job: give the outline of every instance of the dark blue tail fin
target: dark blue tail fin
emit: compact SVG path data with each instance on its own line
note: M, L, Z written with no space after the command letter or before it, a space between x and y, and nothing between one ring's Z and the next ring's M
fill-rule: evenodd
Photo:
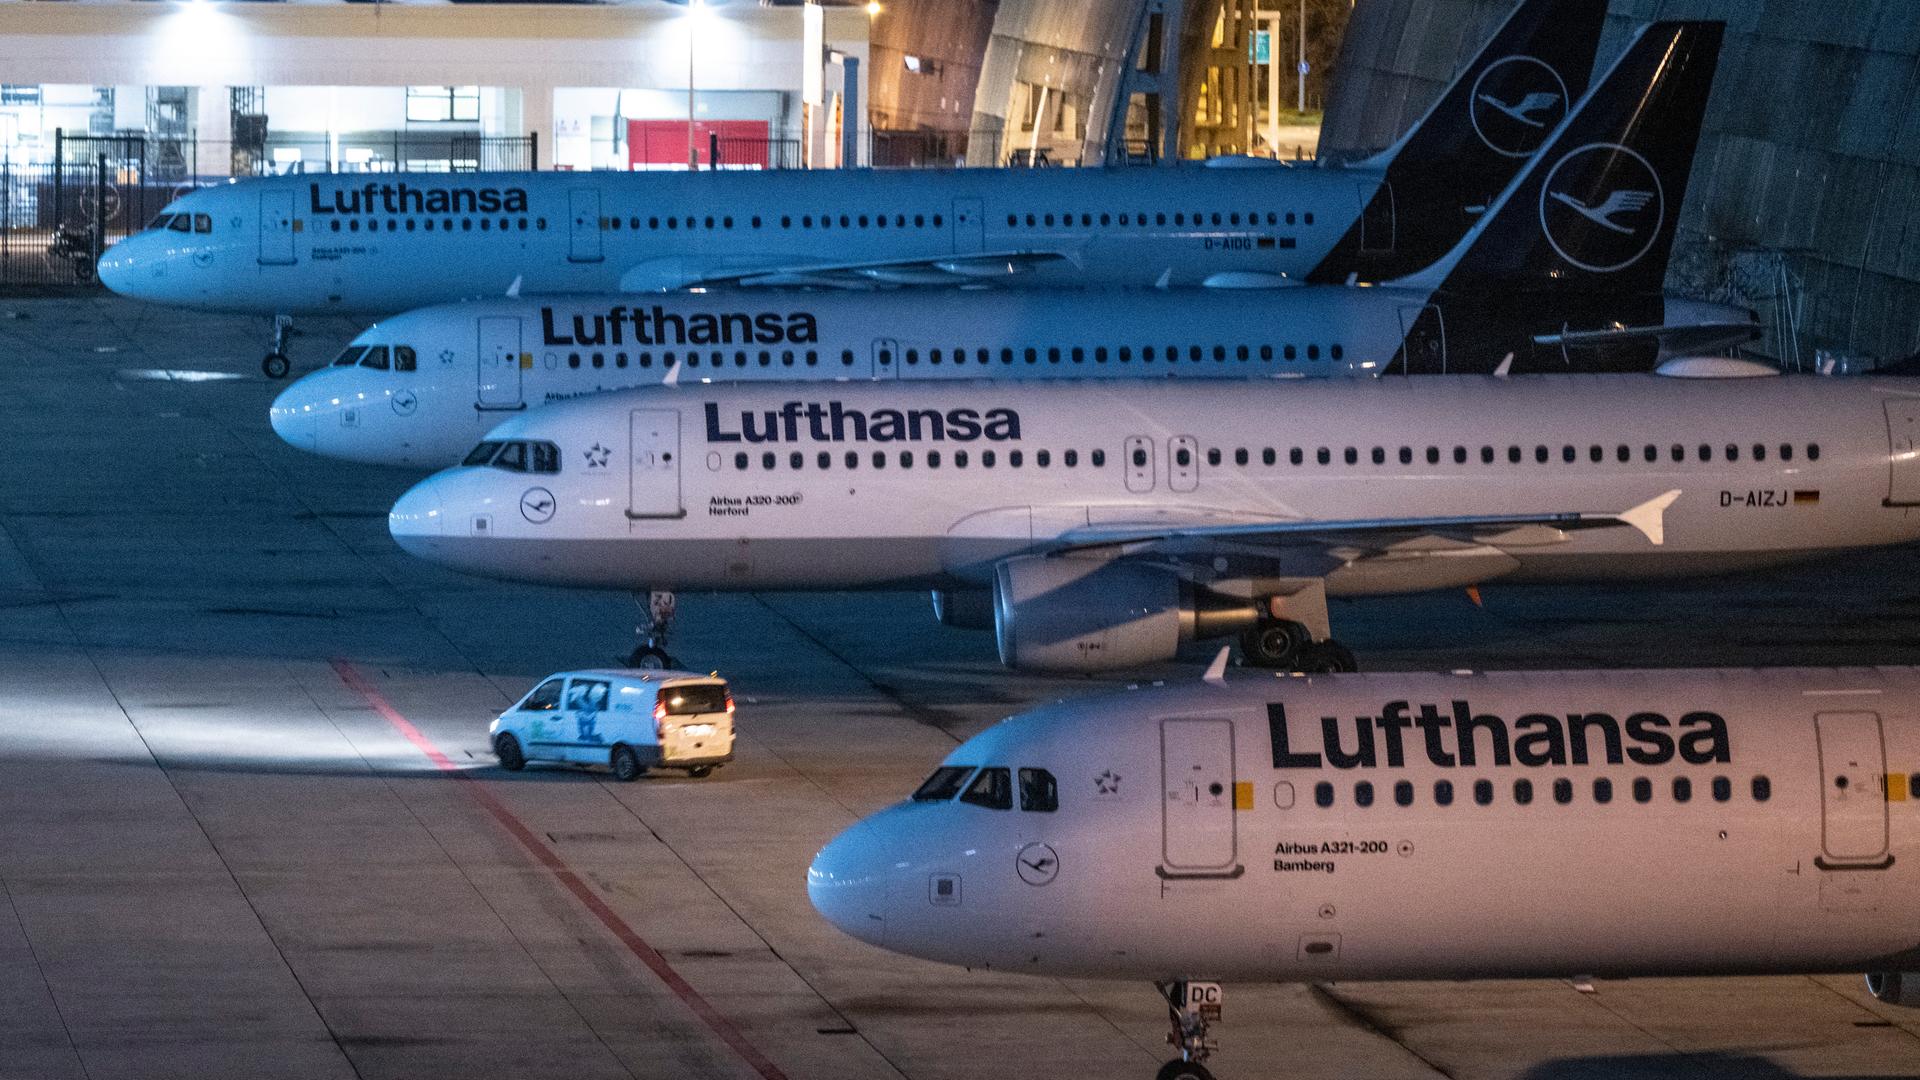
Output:
M1356 187L1356 198L1365 201L1360 216L1308 277L1310 282L1379 281L1408 275L1436 262L1455 246L1562 120L1572 105L1587 89L1608 0L1523 0L1423 117L1392 148L1352 169L1364 175L1377 167L1385 172L1378 190Z

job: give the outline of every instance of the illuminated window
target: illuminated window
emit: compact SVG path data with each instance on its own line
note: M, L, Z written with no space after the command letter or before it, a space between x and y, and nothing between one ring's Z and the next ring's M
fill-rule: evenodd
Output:
M410 122L475 122L479 121L480 95L479 86L408 86L406 92L406 119Z

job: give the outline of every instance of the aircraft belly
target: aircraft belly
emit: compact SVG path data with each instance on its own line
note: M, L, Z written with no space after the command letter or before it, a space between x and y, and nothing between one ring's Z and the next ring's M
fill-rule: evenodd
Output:
M835 538L786 538L770 542L721 538L677 539L546 539L496 536L491 538L441 537L411 541L428 556L461 571L481 576L592 588L650 588L744 590L918 589L956 584L941 568L938 543L926 538L862 538L857 542Z

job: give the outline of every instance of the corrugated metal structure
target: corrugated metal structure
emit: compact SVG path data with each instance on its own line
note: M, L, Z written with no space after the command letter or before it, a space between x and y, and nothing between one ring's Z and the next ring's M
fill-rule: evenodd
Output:
M1819 350L1869 362L1899 359L1920 351L1920 15L1912 0L1614 0L1599 63L1612 63L1636 25L1659 18L1723 18L1730 28L1685 205L1668 286L1685 294L1747 303L1762 312L1769 333L1758 349L1791 365L1810 366ZM1510 6L1508 0L1358 0L1322 129L1321 155L1349 159L1382 148L1431 103L1454 68L1465 60Z

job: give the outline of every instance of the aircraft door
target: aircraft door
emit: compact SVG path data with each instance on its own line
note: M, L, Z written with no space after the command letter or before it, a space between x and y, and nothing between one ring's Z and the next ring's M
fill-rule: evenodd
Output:
M957 253L967 253L978 252L984 249L984 212L982 200L977 198L955 198L952 205L952 231L953 250Z
M1824 868L1881 868L1888 863L1888 827L1884 748L1880 716L1871 712L1834 712L1815 715L1822 780L1822 833L1824 857L1815 862Z
M1125 441L1123 450L1126 460L1125 486L1129 492L1142 493L1151 491L1155 485L1156 470L1153 458L1153 444L1149 438L1142 436L1129 436Z
M882 379L898 377L901 364L898 340L889 338L878 338L873 341L871 356L873 367L871 377Z
M630 497L626 514L629 519L680 518L686 516L681 501L680 441L678 409L631 409L630 420Z
M259 246L258 261L264 265L291 265L296 262L294 235L296 227L294 216L294 193L290 190L270 190L260 194Z
M570 191L570 237L569 262L597 262L603 259L601 236L600 195L597 189L579 188Z
M1887 420L1890 444L1890 488L1886 501L1889 506L1920 506L1920 398L1888 398L1884 406Z
M1190 492L1196 490L1198 481L1199 453L1197 441L1194 437L1182 435L1169 439L1169 488L1177 492Z
M477 320L478 391L477 408L484 410L511 410L523 408L522 385L522 372L531 362L531 357L521 353L521 320L517 317L482 317Z
M1444 374L1447 369L1445 331L1440 309L1430 304L1422 306L1402 306L1399 313L1403 336L1401 374Z
M1378 190L1369 197L1362 187L1361 235L1360 248L1363 253L1391 253L1395 248L1396 220L1395 204L1391 184L1383 181Z
M1167 719L1160 722L1163 757L1163 877L1236 875L1236 793L1233 758L1233 725L1225 719Z

